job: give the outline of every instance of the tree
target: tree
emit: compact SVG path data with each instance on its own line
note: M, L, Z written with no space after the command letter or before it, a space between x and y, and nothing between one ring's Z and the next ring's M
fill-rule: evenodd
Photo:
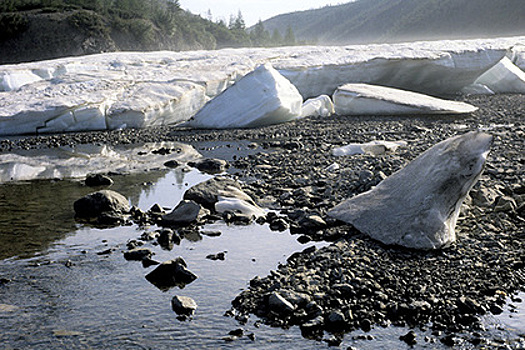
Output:
M274 29L274 30L271 37L271 44L274 46L279 46L283 45L284 40L279 30L278 29Z
M250 38L254 46L264 47L270 45L270 37L269 33L264 27L264 25L261 20L259 20L250 33Z
M245 30L246 28L245 22L242 15L241 11L239 10L237 15L236 17L232 15L231 14L230 19L229 28L233 30Z
M296 44L296 40L295 35L291 26L288 26L286 32L284 39L284 44L290 46L294 45Z

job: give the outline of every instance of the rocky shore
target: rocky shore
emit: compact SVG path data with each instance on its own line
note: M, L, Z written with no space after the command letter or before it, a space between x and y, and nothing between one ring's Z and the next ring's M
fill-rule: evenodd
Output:
M402 339L409 344L438 341L451 346L467 341L475 345L496 346L492 340L484 338L481 316L488 313L500 314L509 299L520 302L514 295L525 286L525 168L525 95L498 95L459 98L480 108L467 118L445 117L348 117L308 118L290 123L253 129L217 131L183 129L175 127L67 134L0 140L0 151L52 147L85 143L104 144L128 144L162 141L175 141L192 144L207 141L230 141L249 140L258 153L245 157L236 157L234 147L228 173L243 184L243 190L255 198L259 205L277 211L258 221L278 230L290 229L300 241L323 240L334 243L318 250L310 249L295 254L267 276L255 277L248 288L234 300L232 314L243 320L253 313L270 325L284 327L299 325L304 336L322 340L326 330L332 334L324 340L335 346L342 342L343 333L357 329L367 331L374 327L396 325L433 330L433 338L418 339L416 333L409 333ZM352 228L327 217L326 212L345 199L369 189L402 167L432 145L449 137L481 129L495 137L484 173L463 208L457 225L458 241L446 249L434 251L416 251L381 245ZM407 145L384 155L332 156L331 149L351 143L367 142L372 140L406 141ZM523 339L510 345L516 348L523 345Z

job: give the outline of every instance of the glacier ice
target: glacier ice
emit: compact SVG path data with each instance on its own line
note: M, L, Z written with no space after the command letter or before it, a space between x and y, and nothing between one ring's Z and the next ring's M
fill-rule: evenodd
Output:
M505 57L494 66L479 77L476 80L473 85L466 88L466 90L472 92L475 88L479 89L479 93L483 93L484 88L485 89L493 93L525 93L525 72L518 68L509 58Z
M447 41L436 41L394 44L357 45L340 47L330 46L306 46L275 48L251 48L180 52L161 51L157 52L119 52L0 66L0 135L47 133L87 130L113 129L124 127L143 127L154 125L176 124L189 119L206 103L262 64L269 63L296 87L304 99L323 95L332 95L337 87L349 83L364 83L388 86L435 95L452 94L473 83L477 78L507 55L518 67L525 68L525 37Z
M276 124L296 119L301 115L302 98L296 88L273 68L268 64L264 64L245 76L218 96L211 100L195 115L185 125L195 128L210 128L214 129L237 128L243 128Z
M461 114L474 112L478 108L462 102L444 100L414 92L380 86L364 84L347 84L338 88L333 97L335 108L335 112L339 115L386 115L409 114Z
M326 95L320 95L320 96L306 100L302 105L301 117L315 116L326 117L331 115L335 113L334 105L330 97Z
M406 141L389 141L375 140L365 143L353 143L340 147L335 148L331 150L332 155L337 156L345 156L361 154L380 155L384 154L388 152L394 152L400 147L408 145Z
M176 160L180 162L186 162L198 159L202 156L191 146L175 142L159 142L137 146L79 145L75 147L64 147L46 150L24 150L7 153L0 153L0 183L15 181L25 181L39 179L50 179L81 178L90 173L105 173L110 172L128 173L155 169L168 160ZM153 151L163 149L162 154Z

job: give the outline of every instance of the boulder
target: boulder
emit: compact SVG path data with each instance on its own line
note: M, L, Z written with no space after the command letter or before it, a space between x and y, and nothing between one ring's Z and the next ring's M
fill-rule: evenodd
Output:
M463 114L472 113L478 108L462 102L445 100L414 92L381 86L364 84L347 84L338 88L333 96L336 114L341 115L396 115L419 114Z
M219 196L225 198L236 198L247 202L253 205L255 205L251 197L241 190L241 187L239 183L227 177L221 176L217 176L211 179L192 187L185 192L184 197L185 200L191 200L201 205L205 208L214 211L215 209L215 205L219 200Z
M171 212L167 214L162 216L162 225L179 225L183 226L195 222L207 214L207 211L199 204L191 200L182 200Z
M130 212L130 207L128 199L117 192L109 190L103 190L101 191L95 192L78 199L74 204L74 209L77 217L86 218L93 218L101 216L102 213L107 213L124 214Z
M161 290L166 291L177 285L181 289L198 278L195 274L188 270L186 263L181 257L179 257L173 260L166 261L161 264L146 276L145 278L151 283Z
M387 245L397 245L418 249L436 249L450 244L456 239L455 228L461 205L466 196L481 174L493 137L481 132L469 132L469 133L451 138L436 144L411 162L404 168L384 180L371 190L344 201L328 212L329 216L353 225L357 229Z
M286 122L295 119L300 116L303 99L295 86L294 86L268 63L260 66L242 78L233 85L211 100L194 116L186 123L189 127L212 129L245 128L269 125Z
M109 177L105 175L99 174L88 174L86 177L85 182L86 186L92 187L101 186L110 186L113 184L113 180Z
M152 254L151 250L147 248L135 248L128 251L124 252L124 258L127 260L131 260L140 261L151 258Z

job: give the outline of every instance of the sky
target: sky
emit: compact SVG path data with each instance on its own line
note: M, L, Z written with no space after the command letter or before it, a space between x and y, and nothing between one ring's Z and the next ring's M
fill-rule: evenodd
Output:
M276 15L295 11L312 9L323 7L327 5L336 5L342 3L349 2L352 0L334 0L330 1L322 0L179 0L181 7L195 14L199 14L204 18L210 9L213 20L223 19L227 24L231 14L236 15L240 9L247 26L255 25L258 20L265 20Z

